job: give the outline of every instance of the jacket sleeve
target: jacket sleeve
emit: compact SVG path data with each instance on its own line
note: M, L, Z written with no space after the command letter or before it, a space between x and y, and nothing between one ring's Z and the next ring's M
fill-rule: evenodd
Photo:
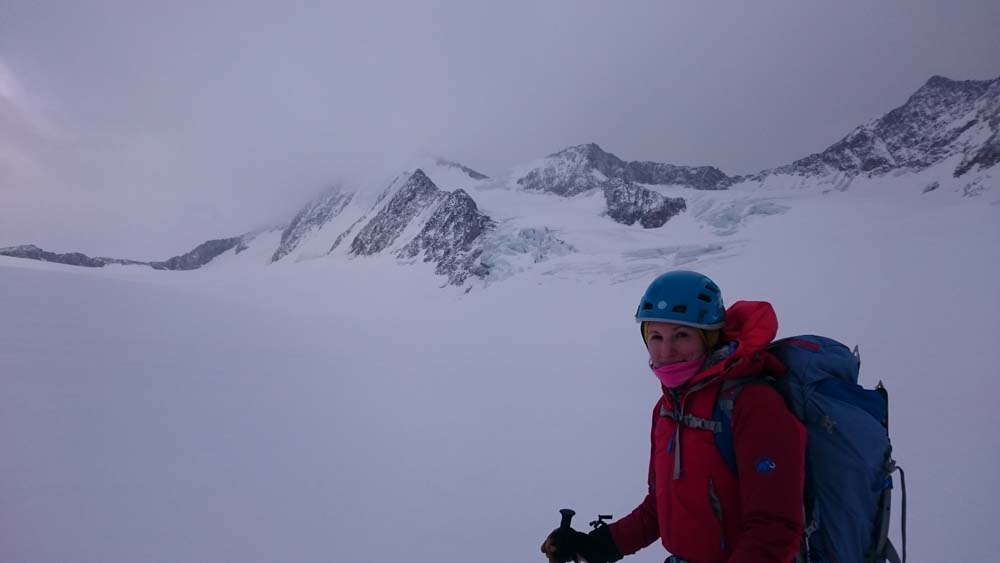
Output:
M805 473L806 432L799 420L789 411L779 393L768 385L750 385L743 389L734 407L733 416L734 445L738 470L742 513L742 532L728 563L786 563L792 561L799 549L804 523L803 492Z
M658 525L655 502L655 497L654 493L649 493L638 507L633 510L629 515L613 523L608 526L612 539L619 552L623 555L631 555L653 543L660 536Z
M659 410L660 403L658 401L653 410L653 417L650 434L650 454L648 474L648 492L644 499L630 514L608 526L611 537L618 551L623 555L630 555L648 546L660 537L656 503L653 455L654 448L653 433Z

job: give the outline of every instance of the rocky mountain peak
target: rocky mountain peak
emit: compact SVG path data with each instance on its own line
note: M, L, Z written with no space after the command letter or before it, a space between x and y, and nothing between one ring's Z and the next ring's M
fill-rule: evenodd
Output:
M761 180L770 174L793 174L808 176L842 173L851 176L860 174L879 175L900 169L919 171L956 155L962 155L962 160L953 173L960 176L975 166L982 168L996 164L1000 145L1000 78L988 81L956 81L940 76L933 76L903 104L875 120L859 127L825 150L781 167L758 174L754 179Z
M594 143L589 143L568 148L548 156L542 165L530 171L516 182L525 190L545 192L567 197L602 188L605 182L612 180L649 184L681 185L702 190L722 189L731 185L733 180L717 168L708 166L683 166L647 161L626 162Z
M613 154L604 150L595 143L591 142L567 148L548 157L566 161L598 171L610 178L621 176L626 162Z
M925 82L910 98L906 104L909 104L916 100L924 98L960 95L967 95L971 94L974 98L980 96L988 88L991 81L985 81L967 80L963 81L953 80L940 75L934 75Z
M411 175L408 180L406 186L404 186L403 190L408 189L407 186L412 186L417 188L409 188L412 189L419 189L423 187L429 186L435 189L437 188L421 168L417 168Z
M378 253L392 245L407 226L419 213L436 203L443 194L421 169L417 169L370 221L361 230L351 244L350 253L354 255L370 255Z
M391 180L370 207L354 194L332 189L305 205L287 225L204 242L189 252L160 262L141 262L68 253L55 254L32 245L0 248L0 255L95 267L111 264L146 265L158 269L185 270L199 268L225 254L245 260L276 261L295 252L300 259L336 254L340 260L383 253L400 261L434 263L436 273L447 277L451 284L462 285L472 276L491 282L576 249L556 235L560 232L511 214L496 221L480 209L471 194L481 194L503 211L503 190L493 190L493 183L477 183L487 177L456 162L440 159L411 161L404 172ZM959 81L933 75L899 107L855 129L822 152L749 178L766 183L768 175L785 174L804 176L798 185L849 185L854 175L876 176L896 172L917 172L932 166L953 166L955 178L969 174L963 194L975 194L991 179L987 170L1000 164L1000 79ZM711 166L685 166L649 161L624 161L594 142L568 147L532 164L516 183L524 190L570 197L580 194L602 195L607 208L599 213L621 224L657 228L688 207L685 198L666 196L685 192L676 188L719 190L748 178L734 178ZM692 204L692 218L716 228L716 233L729 235L746 216L782 213L785 208L776 203L745 198L718 198L702 193ZM937 189L943 179L935 167L924 193ZM593 209L589 200L573 209ZM726 202L712 208L714 199ZM242 255L253 244L256 251ZM830 175L812 181L809 176Z
M423 261L436 263L435 274L447 276L453 285L461 285L469 276L484 277L489 271L477 261L482 253L481 241L484 234L496 227L496 223L488 216L480 212L474 200L464 190L460 189L446 194L424 225L419 234L398 252L397 256L401 258L413 258L423 253Z
M568 148L553 154L546 158L543 165L530 171L516 182L525 190L551 193L565 197L570 197L599 188L608 178L621 177L624 173L624 162L613 155L604 151L597 144L589 143Z
M934 75L928 79L928 80L922 88L931 87L936 87L945 86L955 82L950 79L946 77L939 75Z
M614 155L604 150L596 143L591 142L568 147L550 155L549 158L558 158L581 159L594 163L609 159L618 159Z
M975 101L986 93L990 85L990 81L956 81L940 76L935 76L930 79L909 98L905 104L889 112L880 120L889 130L894 126L918 123L925 120L932 120L940 123L968 112Z
M282 232L281 241L271 258L271 262L276 262L293 251L308 234L320 228L329 221L338 216L354 197L354 192L343 193L338 186L327 191L305 205Z

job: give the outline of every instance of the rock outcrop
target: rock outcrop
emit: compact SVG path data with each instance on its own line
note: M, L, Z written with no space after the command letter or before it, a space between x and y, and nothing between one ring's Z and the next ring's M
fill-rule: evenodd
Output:
M101 258L93 258L79 252L63 253L55 253L44 250L34 245L21 245L12 247L0 248L0 255L21 258L86 267L103 267L109 263L137 263L139 262Z
M350 253L354 255L372 255L381 252L392 245L404 230L417 215L440 202L446 195L438 189L422 170L417 169L406 182L361 230L351 243ZM387 197L387 193L382 196L377 204L381 202L382 197Z
M686 201L682 198L671 198L634 184L617 180L606 183L603 190L606 203L608 216L620 223L631 226L637 222L644 228L660 228L672 217L686 210Z
M470 276L485 277L490 271L477 261L483 250L480 243L484 234L496 227L496 223L488 216L480 212L474 200L462 189L447 194L424 225L419 234L398 252L397 256L401 258L413 258L423 253L423 262L432 262L436 263L435 274L447 276L451 284L460 285Z
M857 128L845 137L825 150L781 167L761 172L751 179L762 180L772 174L794 174L804 176L814 176L839 173L853 176L861 174L880 175L901 169L919 171L956 155L963 156L953 173L958 177L974 169L983 169L996 165L1000 158L1000 78L989 81L954 81L937 75L930 79L902 105L879 118Z
M304 206L283 231L280 244L278 248L271 257L271 262L276 262L294 250L304 238L314 231L320 228L342 212L345 207L350 203L354 195L352 192L342 193L338 187L328 191Z
M665 184L680 185L702 190L725 189L733 180L716 168L707 166L693 167L650 162L626 162L614 155L605 151L593 143L568 148L549 156L538 166L517 180L517 184L524 190L550 193L566 197L570 197L601 188L608 180L650 184Z
M185 254L173 257L164 261L149 263L154 269L163 270L192 270L200 268L225 252L239 246L243 241L243 237L224 238L206 241Z

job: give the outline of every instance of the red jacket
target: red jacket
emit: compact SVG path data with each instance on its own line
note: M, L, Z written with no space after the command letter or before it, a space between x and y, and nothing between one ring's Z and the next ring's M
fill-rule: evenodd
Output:
M610 525L609 530L619 552L628 556L660 538L669 552L692 563L774 563L791 561L798 551L804 520L803 497L806 432L801 424L787 408L780 394L769 385L748 385L742 389L733 409L733 437L738 471L734 473L721 456L712 432L677 424L660 409L673 410L675 399L681 412L710 421L723 380L765 374L780 376L784 369L765 348L777 334L777 320L770 303L739 301L727 309L724 340L736 342L737 348L727 358L703 370L675 397L667 389L653 409L649 474L649 492L641 504L626 517Z

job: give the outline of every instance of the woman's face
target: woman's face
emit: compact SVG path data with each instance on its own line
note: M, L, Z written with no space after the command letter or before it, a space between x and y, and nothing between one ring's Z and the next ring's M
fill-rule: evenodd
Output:
M704 356L706 352L704 343L696 328L664 322L648 322L646 328L648 340L647 347L652 364L654 368L673 363L691 361Z

